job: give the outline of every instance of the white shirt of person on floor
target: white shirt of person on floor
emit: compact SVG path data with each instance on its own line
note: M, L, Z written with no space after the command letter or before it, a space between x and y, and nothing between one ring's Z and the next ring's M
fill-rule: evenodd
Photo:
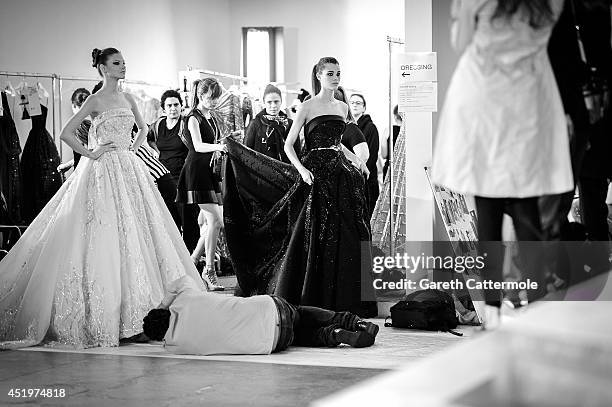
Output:
M170 283L167 293L159 308L167 308L171 312L169 326L164 338L166 350L178 354L212 355L219 354L269 354L274 350L276 329L278 322L278 310L271 296L264 295L245 298L218 294L202 291L191 277L185 276Z

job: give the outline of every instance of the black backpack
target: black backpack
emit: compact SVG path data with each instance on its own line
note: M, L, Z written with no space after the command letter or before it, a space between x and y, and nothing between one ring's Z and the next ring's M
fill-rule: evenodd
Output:
M452 330L458 326L458 321L455 312L454 302L452 298L449 294L442 291L431 289L414 292L406 296L407 297L390 308L391 316L386 318L385 326L390 327L405 328L447 332L459 336L463 336L463 334ZM391 323L386 322L388 318L391 318Z

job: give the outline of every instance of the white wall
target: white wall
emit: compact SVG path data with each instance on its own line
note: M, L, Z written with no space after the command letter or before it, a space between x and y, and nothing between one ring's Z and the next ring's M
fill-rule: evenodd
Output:
M0 0L0 70L47 73L94 78L99 76L91 64L91 52L94 47L101 48L112 46L122 51L127 64L127 79L137 80L177 87L177 72L188 64L193 66L225 71L230 69L229 24L230 10L228 2L223 0L146 0L52 0ZM92 88L95 82L83 82L65 81L62 88L62 100L61 112L63 124L71 114L69 97L74 89L81 87ZM16 120L22 146L26 139L31 125L29 121ZM64 159L69 158L70 148L57 142L64 152ZM53 115L50 111L47 126L53 134ZM55 133L58 138L60 129L59 112L57 112ZM40 80L47 89L51 88L51 80ZM10 81L16 85L22 80L15 78ZM15 118L21 117L17 112L13 112Z
M52 0L0 0L0 70L56 73L64 75L98 77L91 65L91 49L112 46L121 50L128 66L127 78L177 86L177 72L187 65L235 74L240 74L241 56L241 28L245 26L283 26L286 34L285 77L286 82L300 82L302 87L310 89L310 73L313 65L321 56L335 56L340 60L343 73L342 85L364 92L368 102L368 110L381 132L387 125L388 64L386 36L402 37L404 28L404 0L283 0ZM91 89L92 83L65 83L62 94L64 98L62 113L64 123L69 113L69 97L73 89L83 85ZM29 120L17 125L28 127ZM19 130L23 139L28 132Z
M285 82L300 82L300 86L310 91L310 77L313 65L323 56L333 56L340 60L342 75L341 84L346 88L356 89L364 93L368 103L368 111L381 132L387 126L388 60L386 36L402 37L404 28L404 0L282 0L231 0L231 70L239 72L241 65L241 28L249 26L285 26Z
M433 195L424 170L424 165L431 164L432 150L432 113L407 113L405 117L406 138L406 218L407 228L406 232L407 240L418 241L431 241L433 237L433 220L434 208ZM405 52L411 52L432 51L432 0L406 0L405 41Z
M171 2L167 0L155 0L145 2L130 0L106 0L102 2L94 0L21 0L17 1L1 0L0 27L0 41L1 69L8 70L61 73L65 75L98 76L91 66L91 52L94 47L102 48L111 46L121 50L128 66L128 77L148 81L165 81L176 76L176 52L172 29L169 19Z

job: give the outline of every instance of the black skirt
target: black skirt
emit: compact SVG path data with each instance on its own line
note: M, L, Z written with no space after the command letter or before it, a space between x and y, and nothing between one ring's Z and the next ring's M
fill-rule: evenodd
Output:
M202 153L190 151L187 156L179 177L177 192L176 202L187 204L201 204L212 203L222 205L221 183L215 181L210 164L213 154L212 152L206 153Z

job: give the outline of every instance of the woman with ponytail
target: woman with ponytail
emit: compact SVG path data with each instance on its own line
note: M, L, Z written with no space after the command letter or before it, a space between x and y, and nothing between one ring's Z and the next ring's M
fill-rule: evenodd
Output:
M243 295L273 293L294 304L309 305L340 311L349 311L364 317L376 316L377 310L369 272L361 272L363 264L371 264L370 231L367 221L367 204L365 200L365 178L369 174L365 163L342 145L341 140L346 124L348 106L334 97L340 81L340 67L336 58L324 57L313 67L312 76L314 96L303 103L285 141L284 148L291 165L284 164L256 153L232 141L228 141L230 159L225 200L225 228L229 250ZM303 127L305 141L301 157L296 154L294 145Z
M214 266L214 258L220 231L223 226L221 184L215 179L211 166L211 161L215 153L224 153L228 150L225 145L218 142L220 135L219 126L211 115L211 109L215 108L222 93L222 86L215 78L206 78L202 80L197 80L193 83L191 96L192 106L191 112L187 116L187 130L184 137L184 143L188 146L189 151L179 177L177 196L176 202L184 204L197 204L206 222L206 228L202 227L197 245L191 256L194 264L198 263L203 251L206 255L206 262L205 269L202 273L202 277L212 290L221 290L225 288L218 284Z
M88 97L62 130L60 138L82 157L74 172L29 226L27 230L0 263L0 349L30 346L43 342L76 347L118 346L120 340L136 337L142 332L142 318L162 300L170 282L185 275L191 276L201 289L205 289L169 211L145 165L134 153L145 139L147 127L132 96L119 90L119 81L125 78L126 66L121 53L112 47L92 52L92 65L103 78L103 85L98 92ZM92 118L86 146L77 137L76 130L87 116ZM135 123L139 132L132 141L132 129Z

